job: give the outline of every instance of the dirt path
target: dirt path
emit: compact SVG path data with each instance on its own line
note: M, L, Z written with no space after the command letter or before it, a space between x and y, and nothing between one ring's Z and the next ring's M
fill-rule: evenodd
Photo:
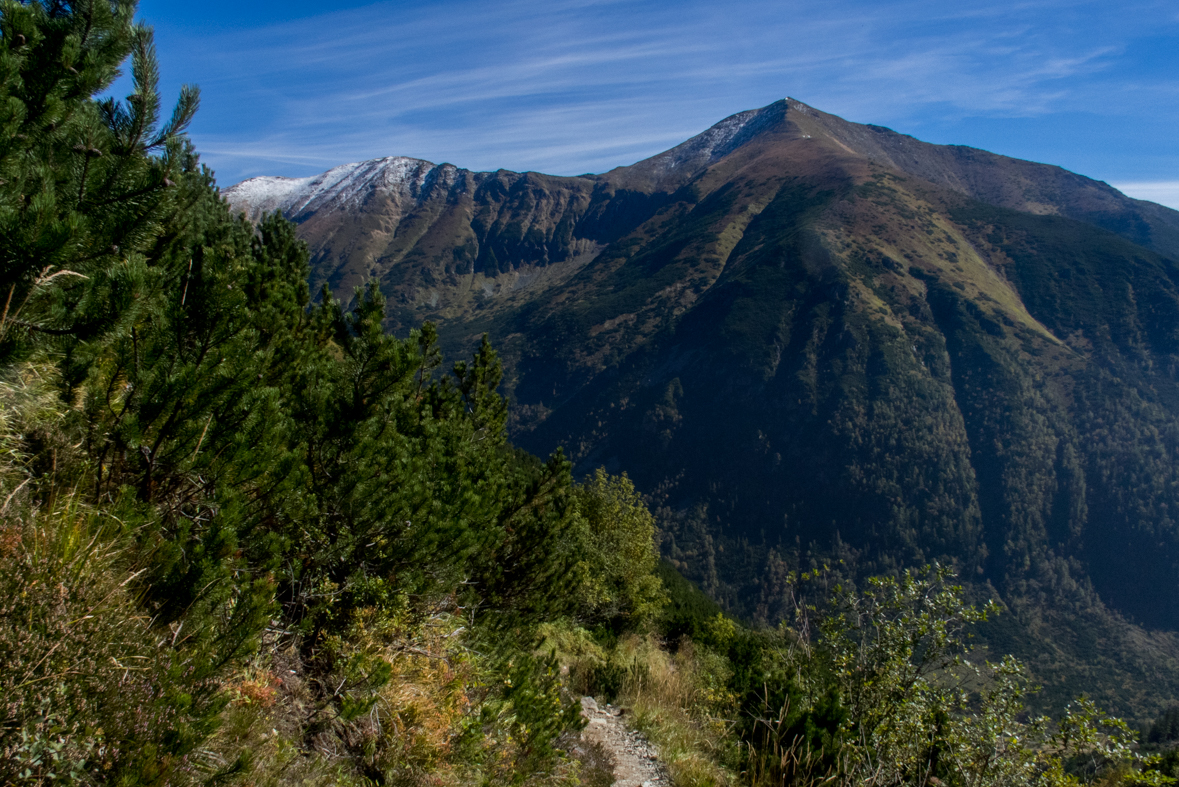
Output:
M613 762L613 787L669 787L672 783L659 760L656 748L640 734L627 726L622 717L622 709L611 706L600 707L592 697L582 697L582 715L589 721L582 732L582 739L588 743L600 745Z

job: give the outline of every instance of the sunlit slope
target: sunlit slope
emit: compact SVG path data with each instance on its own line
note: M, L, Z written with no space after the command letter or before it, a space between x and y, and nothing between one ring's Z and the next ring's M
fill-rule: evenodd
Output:
M627 469L677 513L708 509L725 533L804 546L840 537L874 560L905 562L952 558L999 582L1026 577L1060 557L1083 560L1103 593L1137 618L1171 626L1168 606L1156 603L1175 565L1166 516L1173 475L1160 421L1172 418L1174 382L1159 370L1175 350L1175 265L1110 233L1074 221L1015 213L915 193L887 172L858 184L786 181L768 196L748 184L729 184L682 211L675 232L654 236L621 261L608 250L566 284L567 299L536 306L497 325L517 370L515 397L527 409L520 429L533 447L564 443L579 460ZM1161 584L1148 592L1142 579L1153 572Z

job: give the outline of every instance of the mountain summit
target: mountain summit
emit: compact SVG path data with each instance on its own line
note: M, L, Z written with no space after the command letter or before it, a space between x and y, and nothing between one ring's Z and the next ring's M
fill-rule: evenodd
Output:
M399 157L348 165L309 179L255 178L225 191L232 205L253 215L280 208L312 248L313 285L327 284L344 301L374 277L389 300L389 329L400 333L428 318L437 322L449 349L458 354L488 331L504 359L517 441L540 454L562 444L580 466L625 470L658 507L667 557L724 603L771 624L784 612L779 590L787 567L840 558L852 573L941 560L953 563L980 588L992 588L1021 613L1025 631L1049 631L1079 654L1076 630L1099 631L1107 661L1142 653L1124 619L1162 630L1179 627L1179 213L1059 168L963 147L931 145L884 128L855 124L790 99L728 118L668 152L600 175L571 177L501 171L486 174ZM1107 670L1162 670L1154 655ZM1068 658L1047 647L1037 655L1061 668ZM1164 672L1179 695L1179 667Z
M646 215L640 202L651 207L725 159L769 157L779 169L813 170L820 161L853 171L865 165L903 174L994 206L1041 215L1061 215L1104 227L1148 248L1173 256L1179 254L1179 211L1129 198L1107 185L1055 167L1004 157L969 147L932 145L878 126L854 124L791 99L785 99L762 108L738 113L674 148L633 165L600 175L569 178L506 171L480 172L398 156L343 165L311 178L254 177L224 191L229 203L255 217L278 209L299 223L316 253L316 276L346 296L370 275L382 275L406 256L435 258L456 232L472 243L452 252L470 264L468 272L498 274L584 255L619 227ZM436 307L448 293L430 288L424 297ZM790 161L779 160L788 147Z

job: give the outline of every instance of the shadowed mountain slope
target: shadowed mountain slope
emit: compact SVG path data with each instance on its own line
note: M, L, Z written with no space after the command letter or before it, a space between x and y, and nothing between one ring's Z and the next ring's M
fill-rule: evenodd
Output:
M883 570L935 560L952 561L981 591L993 586L1016 611L1021 631L1055 644L1033 654L1041 672L1099 669L1125 677L1119 698L1133 708L1152 704L1139 681L1155 681L1157 695L1179 694L1179 670L1167 650L1123 618L1161 629L1179 629L1179 264L1179 212L1128 198L1106 185L1060 169L966 148L930 145L879 127L856 125L788 99L729 119L664 154L601 175L565 178L505 172L479 173L405 158L344 166L311 180L253 179L226 191L233 205L254 212L282 209L312 247L315 284L327 283L345 301L364 279L376 278L389 299L394 332L432 318L456 354L488 331L505 359L517 442L540 453L562 444L579 464L627 471L658 506L667 557L723 602L771 624L786 610L779 591L785 568L814 559L842 558L851 571Z

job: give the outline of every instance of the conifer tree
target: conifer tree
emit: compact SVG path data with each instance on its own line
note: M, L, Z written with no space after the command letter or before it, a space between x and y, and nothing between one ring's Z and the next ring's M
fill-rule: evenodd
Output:
M199 104L199 92L185 86L169 120L160 125L161 101L156 87L158 72L151 30L134 22L134 1L72 3L6 0L0 4L0 237L0 280L5 304L1 352L9 356L28 346L29 333L89 340L112 326L148 292L159 289L167 273L152 269L150 257L172 207L179 173L193 157L182 136ZM129 56L135 92L123 102L93 98L111 85Z
M107 725L71 707L78 735L117 735L119 740L86 739L75 751L114 751L93 779L158 784L229 777L245 768L245 752L228 750L216 769L194 764L227 712L226 680L259 652L266 628L279 632L311 687L303 723L306 740L333 734L369 779L397 771L392 745L349 734L349 724L374 711L402 649L429 617L463 610L470 647L478 647L480 690L469 689L489 729L510 743L513 781L552 759L552 739L576 720L576 711L561 697L552 661L532 653L537 624L569 608L568 571L574 560L570 467L559 454L542 463L508 445L498 358L486 339L473 357L444 375L432 325L401 340L386 334L384 304L375 283L362 290L350 311L329 297L311 309L306 286L308 253L289 222L275 214L254 225L232 215L183 133L198 105L196 88L185 88L169 120L162 119L151 30L134 23L134 0L86 3L0 0L0 294L0 365L26 361L52 367L62 414L58 428L75 454L68 464L38 460L45 471L28 479L32 504L52 510L54 495L66 487L104 521L100 536L118 544L104 581L120 588L120 608L137 615L137 641L109 651L147 653L156 665L143 695L160 720L149 730ZM41 709L21 700L0 728L0 751L9 751L10 732L33 729ZM135 90L125 103L97 98L129 57ZM101 679L91 676L60 697L88 697ZM375 617L369 636L357 637L357 621Z

